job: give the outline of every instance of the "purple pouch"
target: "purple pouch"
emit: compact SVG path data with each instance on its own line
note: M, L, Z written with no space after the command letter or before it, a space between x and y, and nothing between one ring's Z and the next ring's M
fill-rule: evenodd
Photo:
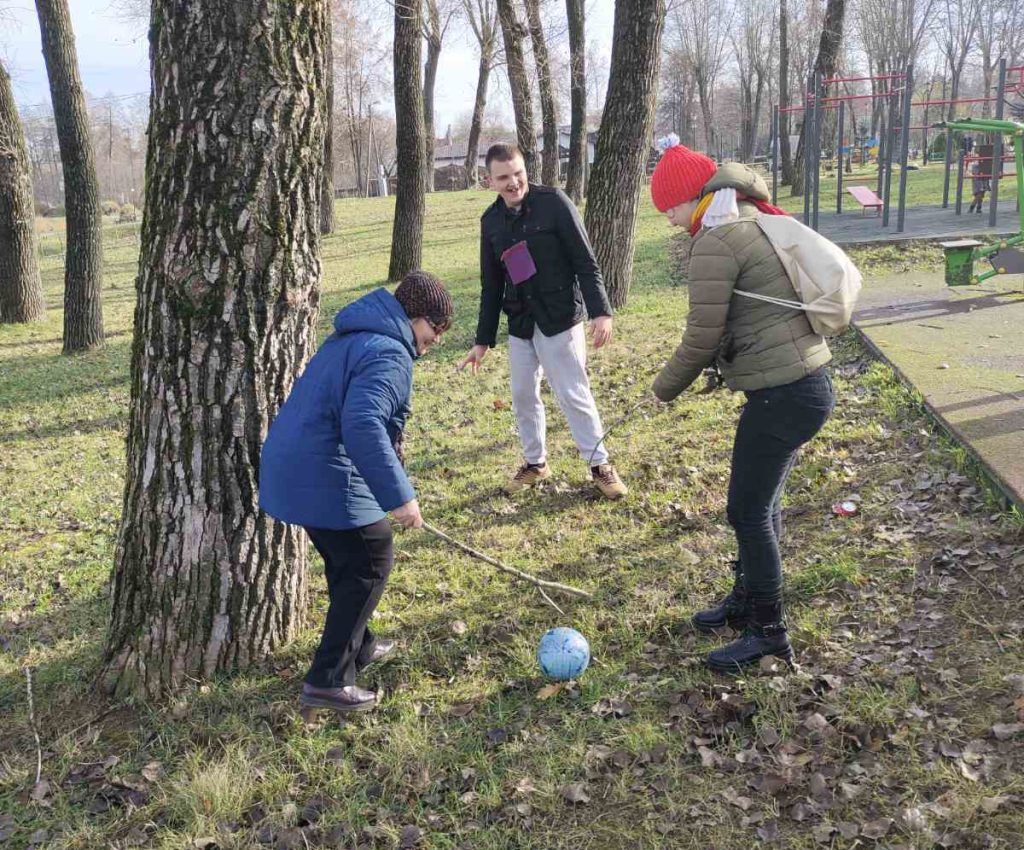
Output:
M521 284L536 274L537 270L526 241L520 241L504 251L500 258L504 265L511 281L515 285Z

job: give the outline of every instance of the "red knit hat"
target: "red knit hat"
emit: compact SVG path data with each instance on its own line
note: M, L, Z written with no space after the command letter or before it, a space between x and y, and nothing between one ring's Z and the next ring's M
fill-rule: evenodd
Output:
M679 144L671 144L664 148L663 154L656 166L651 178L651 193L653 202L659 211L663 213L676 206L697 199L705 185L716 172L717 167L713 159ZM669 139L675 141L674 137Z

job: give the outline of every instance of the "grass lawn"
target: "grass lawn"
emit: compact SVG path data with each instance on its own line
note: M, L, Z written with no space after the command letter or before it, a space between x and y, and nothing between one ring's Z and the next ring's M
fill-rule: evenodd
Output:
M724 513L729 453L740 396L691 394L619 427L609 444L632 494L620 505L596 500L558 410L550 408L551 483L510 500L497 487L519 461L502 346L477 378L453 371L472 339L477 301L477 221L491 195L467 192L429 195L424 265L453 285L459 320L443 347L418 365L408 453L426 517L453 535L522 569L593 591L592 602L559 598L560 616L537 593L417 532L397 536L398 560L373 627L404 642L401 656L365 676L385 696L379 711L341 725L334 719L306 728L295 699L326 605L316 562L312 619L300 641L259 668L192 687L163 704L113 704L92 690L107 617L107 589L122 494L137 237L131 228L110 229L104 293L108 347L87 357L60 357L61 252L42 249L49 318L36 326L0 328L0 842L4 847L105 848L602 848L1019 848L1024 830L1024 649L1020 605L1021 525L986 493L957 449L934 432L915 399L849 335L836 343L837 414L804 453L787 489L785 554L792 635L802 663L798 674L763 668L740 680L713 676L699 662L716 641L690 631L687 615L724 591L733 543ZM679 339L687 296L673 269L678 250L664 221L645 202L639 227L634 288L612 344L590 358L596 396L609 424L647 394L651 377ZM393 200L339 202L337 232L324 241L323 333L338 308L380 284L387 270ZM548 696L533 656L540 634L554 625L573 625L589 638L595 660L579 682ZM864 265L939 264L935 248L862 251ZM32 670L36 719L42 748L42 782L35 784L36 749L27 706L26 665ZM829 506L849 496L861 500L857 516L835 517Z

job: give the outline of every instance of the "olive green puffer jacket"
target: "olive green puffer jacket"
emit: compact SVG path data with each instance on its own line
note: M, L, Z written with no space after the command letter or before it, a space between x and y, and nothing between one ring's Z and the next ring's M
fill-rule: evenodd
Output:
M733 390L755 390L794 382L823 367L832 357L824 338L812 330L804 312L733 294L735 290L748 291L794 301L800 300L771 245L754 220L759 211L751 202L739 201L740 220L700 231L693 241L689 264L689 310L682 342L654 381L654 393L667 402L683 391L716 359L726 385ZM705 193L730 186L746 196L768 201L769 194L762 178L740 163L723 164L705 187Z

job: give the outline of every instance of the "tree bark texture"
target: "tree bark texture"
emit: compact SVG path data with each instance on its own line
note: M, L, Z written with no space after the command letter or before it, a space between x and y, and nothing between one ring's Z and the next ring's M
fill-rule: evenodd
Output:
M584 0L566 0L570 58L570 136L565 191L575 204L579 204L583 197L587 149L585 52L585 19Z
M643 186L653 127L662 35L665 21L665 0L618 0L615 9L612 55L607 95L596 147L594 163L588 188L585 221L612 305L616 307L625 306L631 281L638 201Z
M555 186L559 185L560 170L559 137L551 73L551 66L541 17L539 0L525 0L525 5L536 66L542 116L543 143L542 148L541 181L544 185Z
M466 157L464 163L464 169L466 177L466 188L475 188L478 184L478 173L479 143L488 90L489 80L493 56L481 53L478 69L478 78L473 112L468 136Z
M422 0L398 0L395 4L394 51L394 86L397 150L396 156L397 168L396 202L388 280L397 281L421 265L425 199L425 170L424 117L421 80Z
M522 153L529 180L535 184L540 176L537 168L536 133L534 122L532 95L527 74L522 46L528 34L517 13L513 0L496 0L505 48L507 70L517 131L517 143Z
M424 33L427 46L427 56L424 64L423 79L424 148L425 154L424 181L425 192L435 191L435 171L434 167L436 138L434 96L436 80L442 46L441 22L436 0L425 0L427 13Z
M113 579L111 620L101 682L115 693L153 696L188 680L255 663L290 640L303 623L306 609L306 538L301 529L276 522L258 509L258 461L267 429L316 344L320 270L319 214L326 125L326 4L294 0L154 0L150 29L152 74L145 203L133 342L126 484Z
M334 180L335 101L335 78L332 17L329 11L325 19L326 35L325 41L326 109L326 124L324 136L325 141L320 216L320 232L325 235L334 231L334 201L335 197Z
M45 305L37 260L34 224L34 207L30 166L24 134L14 99L9 75L0 63L0 324L31 322L45 317Z
M780 0L779 23L780 50L779 55L779 147L782 184L793 186L795 171L790 143L790 119L787 110L790 106L790 94L789 71L790 53L788 43L788 23L787 0Z
M836 76L842 39L845 10L845 0L827 0L825 14L816 58L813 68L825 79ZM805 155L806 139L807 113L797 142L796 160L802 163ZM803 169L801 168L794 175L791 184L791 195L802 196L804 189Z
M42 43L42 50L47 70L63 169L67 236L66 243L63 350L66 354L85 351L102 346L104 341L101 295L102 273L102 222L97 179L89 119L79 72L72 23L67 0L36 0Z

